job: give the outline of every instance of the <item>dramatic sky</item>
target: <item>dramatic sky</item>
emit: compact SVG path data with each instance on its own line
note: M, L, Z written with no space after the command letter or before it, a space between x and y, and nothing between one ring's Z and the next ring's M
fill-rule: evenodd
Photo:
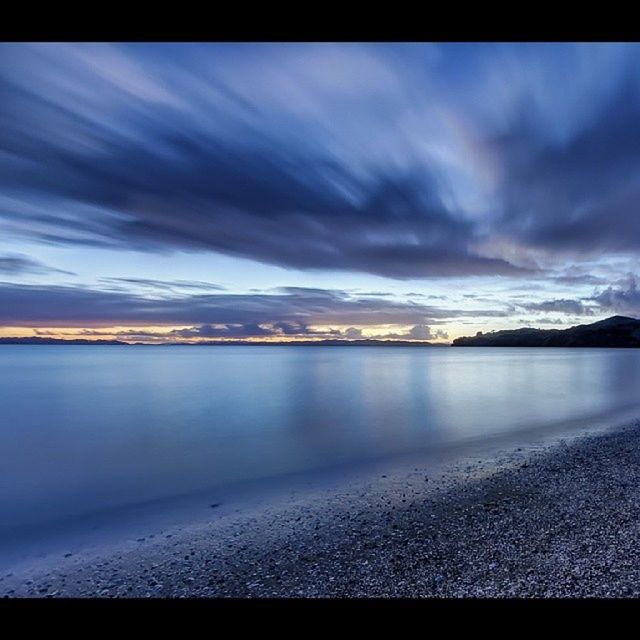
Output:
M385 337L444 342L482 330L536 326L569 326L615 314L640 315L640 211L640 46L610 44L140 44L6 44L0 46L0 335L88 336L150 341Z

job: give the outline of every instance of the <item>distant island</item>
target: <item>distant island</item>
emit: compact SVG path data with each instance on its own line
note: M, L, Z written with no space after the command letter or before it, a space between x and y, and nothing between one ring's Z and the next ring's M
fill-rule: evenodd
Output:
M451 346L476 347L598 347L619 348L640 347L640 320L623 316L614 316L607 319L589 324L576 326L562 330L558 329L551 329L547 330L530 328L497 331L486 333L478 332L474 337L461 337L454 340Z
M97 340L83 339L61 339L35 336L33 337L0 337L0 345L13 345L17 344L24 345L55 345L60 344L65 345L129 345L125 342L116 340L107 340L101 339Z

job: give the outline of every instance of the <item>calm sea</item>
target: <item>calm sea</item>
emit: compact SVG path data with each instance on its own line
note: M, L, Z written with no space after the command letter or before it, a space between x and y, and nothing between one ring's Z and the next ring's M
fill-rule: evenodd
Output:
M604 420L622 411L640 410L640 350L578 349L510 349L331 347L233 347L0 346L0 527L37 522L187 493L247 480L355 463L420 450L434 450L456 443L573 421Z

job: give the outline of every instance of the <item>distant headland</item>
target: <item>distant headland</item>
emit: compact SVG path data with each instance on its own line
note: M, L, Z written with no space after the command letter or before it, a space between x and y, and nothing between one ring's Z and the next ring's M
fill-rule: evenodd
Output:
M530 328L497 331L486 333L479 332L475 336L458 338L453 341L452 346L486 347L600 347L617 348L640 347L640 320L623 316L614 316L607 319L589 324L579 325L565 329L551 329L547 330Z

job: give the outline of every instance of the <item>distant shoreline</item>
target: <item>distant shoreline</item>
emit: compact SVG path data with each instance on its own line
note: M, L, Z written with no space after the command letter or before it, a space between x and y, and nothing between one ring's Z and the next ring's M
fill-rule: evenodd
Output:
M464 344L442 343L386 341L360 341L356 342L344 341L328 342L316 341L260 342L229 341L190 343L129 343L125 342L60 340L44 342L6 341L6 339L0 339L0 346L115 346L138 347L193 347L204 346L208 347L237 346L254 347L258 346L281 347L285 346L336 347L416 347L421 348L432 347L441 348L445 347L468 348L499 348L564 349L639 349L637 345L616 344L572 345L550 344L546 345L532 344Z
M578 325L565 329L543 329L525 328L510 330L493 331L487 333L479 332L474 336L466 336L455 338L452 343L436 343L418 340L340 339L273 341L227 340L206 340L198 342L167 342L161 343L127 342L120 340L90 340L82 338L68 340L38 336L0 338L0 345L64 345L145 346L306 346L321 347L326 346L349 347L371 346L382 347L540 347L573 348L640 348L640 320L623 316L613 316L604 320L584 325Z
M452 346L447 343L432 343L424 341L362 340L284 341L280 342L268 341L215 341L168 343L154 343L95 340L70 340L46 338L0 338L0 345L50 345L89 346L93 345L104 346L141 346L160 347L183 346L319 346L353 347L368 346L395 347L441 347Z

